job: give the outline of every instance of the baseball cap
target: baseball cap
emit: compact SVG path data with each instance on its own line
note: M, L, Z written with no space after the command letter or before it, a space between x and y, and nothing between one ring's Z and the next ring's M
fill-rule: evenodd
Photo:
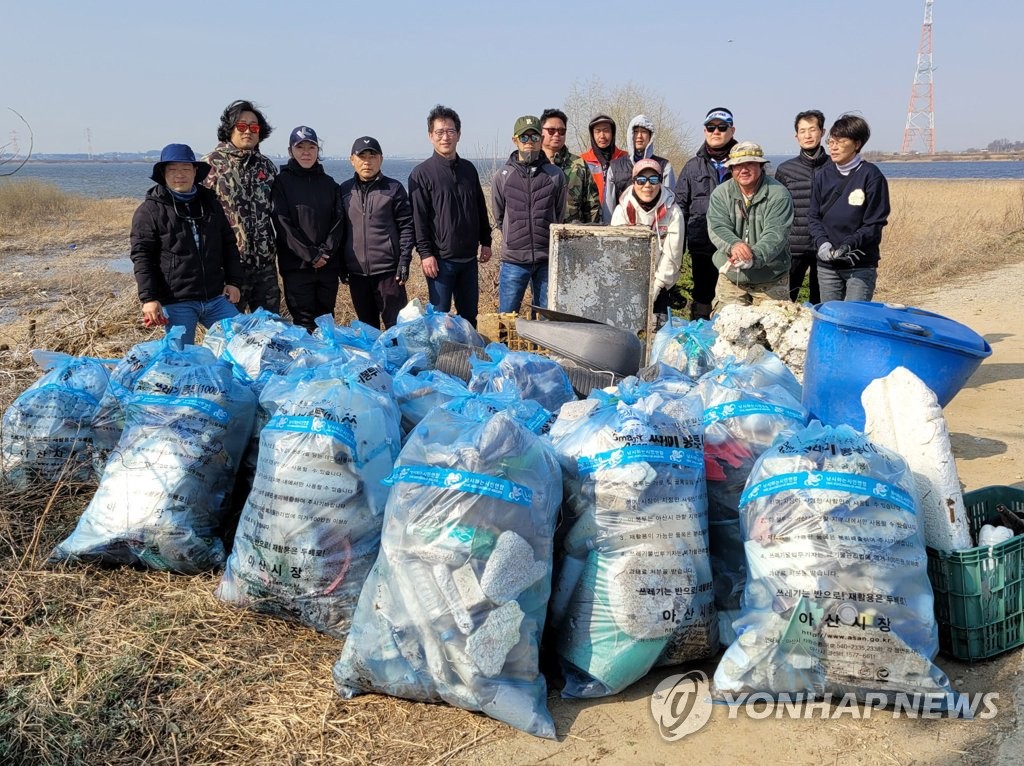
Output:
M382 149L377 139L370 136L363 136L355 140L352 147L351 154L355 155L365 151L372 151L377 153L383 155Z
M539 118L532 115L525 115L518 118L515 122L513 131L513 135L517 136L531 130L540 134L541 126Z
M297 144L305 141L309 141L319 145L317 134L313 129L307 126L299 126L293 129L289 137L289 149Z
M662 172L662 168L660 162L649 158L643 159L635 163L632 170L632 177L635 177L643 171L652 171L657 173L660 175Z
M733 125L734 121L733 115L730 110L723 107L715 107L708 112L703 123L705 125L714 120L719 120L729 125Z

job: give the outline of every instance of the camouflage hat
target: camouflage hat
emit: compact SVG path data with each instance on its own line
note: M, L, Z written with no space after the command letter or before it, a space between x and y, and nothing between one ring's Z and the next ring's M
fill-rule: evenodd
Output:
M515 123L512 135L517 136L531 130L539 134L541 130L541 124L538 117L531 115L525 115L518 118Z
M746 141L737 143L730 151L729 157L724 164L727 168L735 165L753 162L765 164L769 162L760 146L753 142Z

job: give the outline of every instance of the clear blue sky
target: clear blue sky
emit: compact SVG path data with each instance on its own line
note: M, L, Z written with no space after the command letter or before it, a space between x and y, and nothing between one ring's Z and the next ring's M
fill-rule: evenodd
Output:
M870 150L900 149L924 10L923 0L670 2L575 2L494 3L451 0L342 2L194 1L6 0L1 11L0 107L14 107L33 125L36 152L84 152L88 127L94 152L145 150L184 141L202 153L213 147L220 112L231 99L248 98L262 106L275 131L264 147L269 154L283 153L291 127L307 123L318 131L328 154L345 156L357 135L375 134L387 154L428 155L425 115L437 101L454 107L463 119L462 155L475 156L507 152L514 117L561 104L572 83L597 76L612 86L634 81L659 93L695 135L706 109L719 103L733 108L739 138L760 141L772 155L794 150L792 116L801 109L820 107L830 120L843 111L860 111L873 127ZM996 138L1024 139L1024 102L1019 95L1024 59L1024 5L1018 0L935 0L933 33L937 149L949 151L984 145ZM2 108L0 144L15 126L10 113Z

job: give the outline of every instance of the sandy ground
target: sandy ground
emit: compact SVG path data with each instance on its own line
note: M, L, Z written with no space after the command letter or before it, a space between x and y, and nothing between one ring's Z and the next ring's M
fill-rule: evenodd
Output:
M588 702L549 699L559 735L558 742L540 740L502 726L483 742L460 753L466 762L496 766L539 763L688 764L774 763L789 766L832 764L1020 764L1024 755L1024 651L1018 650L986 662L962 664L940 655L937 662L959 692L997 692L999 712L992 720L893 720L890 715L874 716L869 720L754 720L740 715L730 721L727 710L717 705L709 723L699 731L671 744L662 740L650 713L650 696L660 680L687 668L661 668L616 697ZM994 351L946 409L961 481L968 490L996 484L1024 487L1024 330L1018 302L1024 279L1023 264L993 272L976 280L908 299L906 303L954 318L983 335ZM714 663L702 668L713 675Z

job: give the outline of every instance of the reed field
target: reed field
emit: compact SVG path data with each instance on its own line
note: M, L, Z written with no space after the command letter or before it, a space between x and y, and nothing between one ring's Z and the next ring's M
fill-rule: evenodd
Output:
M486 717L446 706L417 704L372 694L345 701L334 692L330 671L341 650L340 642L291 623L224 606L212 597L218 574L190 577L130 569L44 566L50 550L72 531L96 484L61 481L20 493L0 483L0 766L47 764L414 764L475 763L473 748L513 737L513 730ZM129 225L137 200L93 200L67 195L43 184L9 181L0 185L0 410L38 376L28 351L37 348L116 358L137 342L159 335L143 328L132 275L108 269L103 261L127 257ZM878 298L912 304L914 294L1024 259L1024 181L955 181L891 180L893 214L884 234ZM495 264L482 268L481 313L496 310ZM354 317L343 285L337 311L340 321ZM426 298L422 277L416 268L410 294ZM572 721L555 714L560 737Z

